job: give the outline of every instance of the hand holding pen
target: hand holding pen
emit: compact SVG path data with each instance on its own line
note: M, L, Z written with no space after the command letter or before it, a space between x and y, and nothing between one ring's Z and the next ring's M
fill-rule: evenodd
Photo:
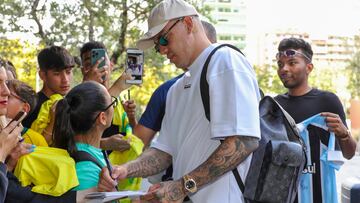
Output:
M106 150L102 150L103 155L107 166L107 168L109 172L109 174L111 178L113 177L112 174L113 169L111 163L109 161L108 156ZM115 185L116 192L117 191L119 191L117 185Z
M98 185L98 191L101 192L106 192L113 191L115 187L118 183L117 184L117 180L121 180L127 178L127 168L122 165L118 166L113 166L112 168L111 175L110 175L108 167L102 169L100 176L100 179Z

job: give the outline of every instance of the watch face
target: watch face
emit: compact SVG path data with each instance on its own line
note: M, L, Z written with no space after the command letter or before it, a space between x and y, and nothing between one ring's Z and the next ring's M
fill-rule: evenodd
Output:
M187 182L186 180L185 186L188 190L189 188L189 190L194 188L195 186L195 182L192 180L188 180Z

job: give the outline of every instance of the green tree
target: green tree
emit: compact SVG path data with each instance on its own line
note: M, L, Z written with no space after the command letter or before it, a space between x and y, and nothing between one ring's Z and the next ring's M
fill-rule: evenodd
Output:
M327 68L323 67L320 68L314 67L313 71L310 73L309 82L310 86L315 87L319 89L325 90L333 92L336 92L336 86L335 88L334 78L336 78L338 73L337 73L335 69L331 68Z
M37 64L36 57L35 57L38 52L42 47L36 46L27 42L23 42L19 40L11 40L3 38L0 38L0 57L13 63L16 69L17 74L19 79L26 82L35 89L36 83L35 85L36 78Z
M112 75L112 80L116 79L124 69L125 53L126 47L135 47L136 42L142 34L141 28L146 26L146 21L151 10L160 0L83 0L71 1L49 0L30 0L26 1L16 0L3 0L0 4L0 16L3 20L0 23L0 32L4 33L9 32L20 32L30 34L39 39L42 46L55 44L66 47L74 56L79 55L79 48L84 42L92 40L101 41L105 44L108 49L109 55L115 64L115 69ZM144 77L144 84L140 89L145 91L139 91L139 98L142 98L141 94L145 94L144 98L149 98L151 94L155 84L159 84L175 75L166 71L167 69L163 68L165 58L155 53L153 49L145 52L145 70L149 70L149 76ZM209 16L210 7L200 7L202 1L198 0L192 0L189 2L196 6L202 15ZM81 73L79 69L75 67L73 85L81 82ZM143 106L148 102L146 100L139 99L138 105ZM154 81L154 83L148 81Z
M279 94L284 93L287 91L283 86L277 74L277 67L275 66L266 65L264 66L254 66L254 68L256 72L259 86L261 88L265 95L275 95Z
M360 97L360 52L357 52L354 56L352 60L350 61L349 66L345 69L347 69L348 76L349 78L348 89L350 90L352 98L356 98L359 99Z

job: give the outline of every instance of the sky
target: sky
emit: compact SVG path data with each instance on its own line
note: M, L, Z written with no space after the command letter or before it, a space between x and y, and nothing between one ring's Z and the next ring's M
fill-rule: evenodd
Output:
M265 32L270 30L291 28L321 36L329 34L350 35L348 34L360 33L360 0L289 0L246 0L248 7L248 18L249 22L248 27L249 34ZM12 33L12 38L21 37L25 35Z
M360 33L360 0L296 0L248 0L248 10L249 28L251 32L259 32L277 28L285 28L289 27L295 29L308 32L315 35L337 34L344 35Z

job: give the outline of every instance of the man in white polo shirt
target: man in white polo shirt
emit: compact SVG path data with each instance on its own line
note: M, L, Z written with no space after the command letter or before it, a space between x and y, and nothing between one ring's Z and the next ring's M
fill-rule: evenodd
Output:
M248 170L252 153L257 148L260 135L260 130L258 106L260 95L254 71L246 59L238 52L230 48L225 47L218 50L213 56L209 65L207 76L210 93L210 100L211 122L206 119L200 93L200 77L202 68L208 55L219 44L211 44L206 35L194 7L181 0L167 0L158 4L152 11L148 20L149 30L138 42L139 49L146 49L155 45L155 49L165 56L179 68L186 68L188 71L170 87L167 97L165 113L161 128L160 135L153 145L137 159L133 161L120 166L115 166L112 172L112 179L122 179L128 177L145 177L160 172L172 163L174 171L173 175L174 181L163 182L152 186L148 194L144 198L170 202L181 202L187 194L194 203L219 203L243 202L243 197L231 170L237 167L241 177L244 181ZM99 185L99 190L114 186L116 182L109 177L108 172L105 168L102 174L105 178Z

